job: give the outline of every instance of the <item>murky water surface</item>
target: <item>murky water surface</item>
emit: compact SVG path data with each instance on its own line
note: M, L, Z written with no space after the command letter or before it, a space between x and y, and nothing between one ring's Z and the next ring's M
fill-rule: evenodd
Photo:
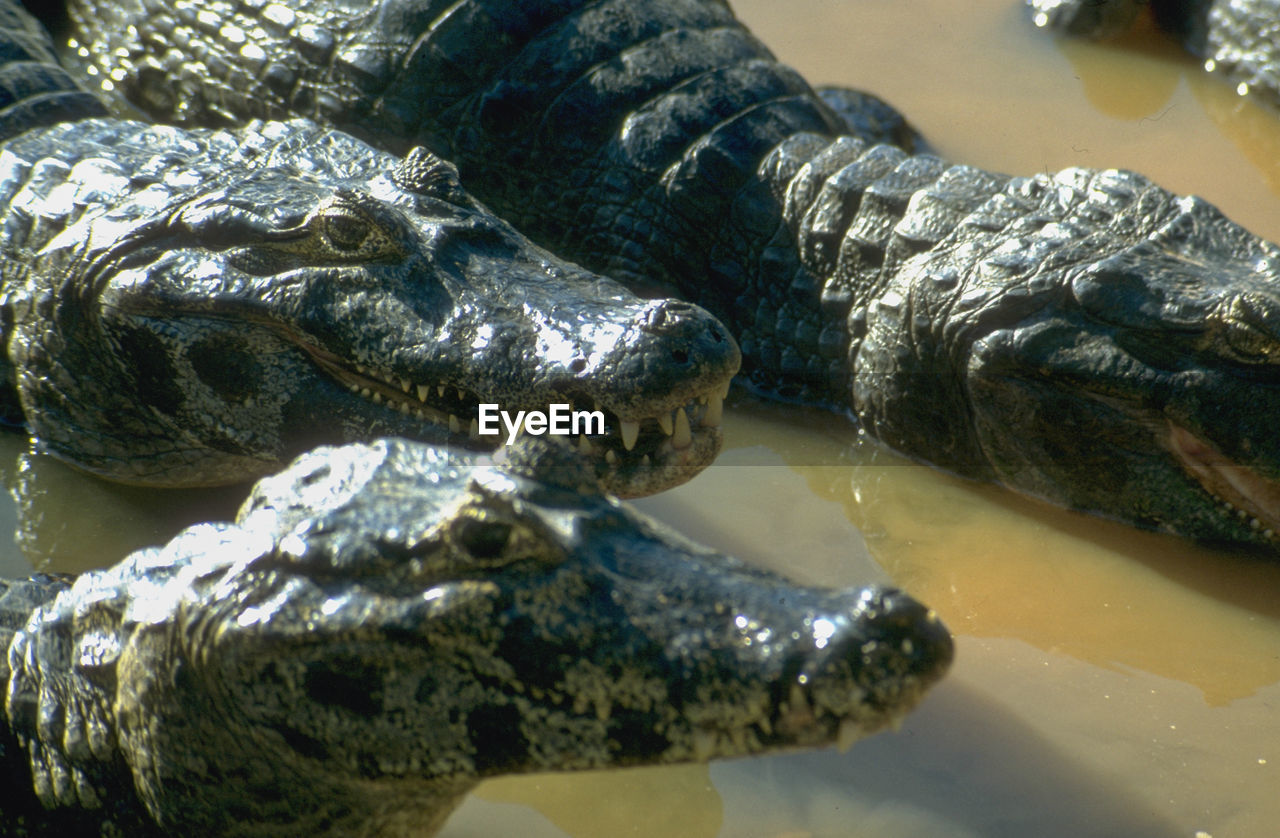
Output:
M693 767L508 780L482 785L447 826L444 836L767 838L959 836L1260 836L1274 834L1280 813L1280 565L1221 554L1056 510L915 466L858 439L842 416L757 404L738 396L727 416L728 450L718 464L684 488L639 504L695 538L814 583L842 585L891 580L935 607L957 635L958 659L952 675L897 732L878 735L843 754L831 751ZM1060 42L1032 28L1016 0L984 0L975 3L803 0L740 0L735 7L762 39L812 81L873 89L905 111L941 153L952 159L1019 174L1074 165L1135 167L1175 191L1200 193L1253 231L1280 241L1280 119L1236 98L1226 85L1201 76L1195 62L1153 36L1108 46ZM0 571L24 574L29 559L65 570L110 563L133 547L166 539L180 520L230 516L236 495L128 492L82 478L4 438L9 484L38 497Z

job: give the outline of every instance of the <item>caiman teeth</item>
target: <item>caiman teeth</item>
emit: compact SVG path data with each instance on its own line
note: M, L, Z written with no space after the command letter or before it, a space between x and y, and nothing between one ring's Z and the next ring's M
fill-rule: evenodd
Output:
M708 398L707 404L700 421L703 426L717 426L722 422L723 406L723 398L717 395Z
M673 423L672 414L664 412L657 417L657 421L663 433L668 436L672 435L673 431Z
M672 446L677 449L682 449L688 447L692 441L692 436L690 424L684 408L678 408L675 414L674 430L671 436Z
M628 451L633 450L639 435L640 423L635 421L620 421L620 432L624 447Z
M425 403L429 394L429 386L419 384L416 388L417 397L419 401Z

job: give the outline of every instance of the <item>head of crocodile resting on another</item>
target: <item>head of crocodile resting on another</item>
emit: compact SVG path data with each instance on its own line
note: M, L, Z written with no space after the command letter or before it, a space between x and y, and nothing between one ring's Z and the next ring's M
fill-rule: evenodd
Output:
M538 249L466 195L451 165L420 149L401 161L353 139L303 122L270 123L236 132L193 132L115 120L84 120L28 132L6 142L0 164L7 217L3 231L5 339L15 388L28 427L48 448L79 466L116 480L153 485L212 485L256 478L312 444L398 434L485 450L508 437L478 434L478 408L486 402L512 414L563 405L569 410L604 412L604 427L578 423L577 445L593 458L607 489L625 496L652 492L683 481L710 462L718 450L720 404L740 360L736 343L716 320L695 306L672 300L644 301L614 283Z
M902 592L880 588L833 591L801 587L684 540L597 491L589 464L566 446L526 439L509 450L508 463L493 467L474 455L395 440L309 452L282 474L260 481L233 524L203 524L111 568L67 581L0 582L0 633L8 733L0 726L0 755L29 779L5 793L0 822L45 829L110 822L125 834L278 835L429 834L478 780L496 775L694 761L850 742L904 715L945 671L953 655L950 637L934 615Z
M306 113L398 149L419 142L456 161L471 189L517 227L554 251L636 286L677 293L719 315L742 345L744 378L762 391L852 410L862 427L908 456L1067 506L1186 536L1275 547L1280 529L1280 437L1271 426L1280 409L1279 253L1198 199L1172 195L1132 172L1071 170L1028 178L988 173L894 146L912 136L881 102L829 91L822 99L735 20L727 4L708 0L534 2L390 0L351 10L320 0L294 3L286 16L229 8L218 20L246 37L271 70L258 73L214 32L189 25L153 0L69 3L85 59L135 103L161 118L221 124L252 116ZM331 61L315 59L321 40L336 43Z

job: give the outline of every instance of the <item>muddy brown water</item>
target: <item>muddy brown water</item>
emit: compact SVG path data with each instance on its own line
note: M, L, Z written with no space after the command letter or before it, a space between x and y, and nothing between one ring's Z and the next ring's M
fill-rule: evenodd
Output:
M935 607L957 635L958 659L952 674L896 732L880 734L843 753L830 750L699 766L510 779L483 784L444 828L444 838L520 835L529 838L652 836L672 838L823 838L943 836L1108 836L1250 838L1274 835L1280 813L1280 565L1220 553L1054 509L913 465L858 438L845 417L753 402L739 395L730 400L726 421L728 449L717 464L687 486L639 504L692 537L814 583L843 585L892 580ZM1032 28L1017 0L928 1L740 0L734 7L764 41L811 81L872 89L900 107L947 158L1020 174L1074 165L1135 167L1175 191L1200 194L1264 238L1280 242L1280 119L1237 98L1228 85L1200 75L1195 62L1150 34L1107 46L1061 42ZM18 537L0 555L0 573L19 576L32 566L74 570L112 562L133 547L169 538L176 520L228 516L236 494L148 493L88 481L5 436L0 456L10 486L38 498L20 525L13 507L2 509Z

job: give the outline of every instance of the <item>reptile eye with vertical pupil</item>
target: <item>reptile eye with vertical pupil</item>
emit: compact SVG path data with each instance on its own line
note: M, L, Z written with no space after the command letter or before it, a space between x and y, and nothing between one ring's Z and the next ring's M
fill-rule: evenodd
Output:
M332 211L322 216L324 233L332 245L337 249L342 251L351 252L358 250L368 237L371 231L368 221L351 213L340 211Z

